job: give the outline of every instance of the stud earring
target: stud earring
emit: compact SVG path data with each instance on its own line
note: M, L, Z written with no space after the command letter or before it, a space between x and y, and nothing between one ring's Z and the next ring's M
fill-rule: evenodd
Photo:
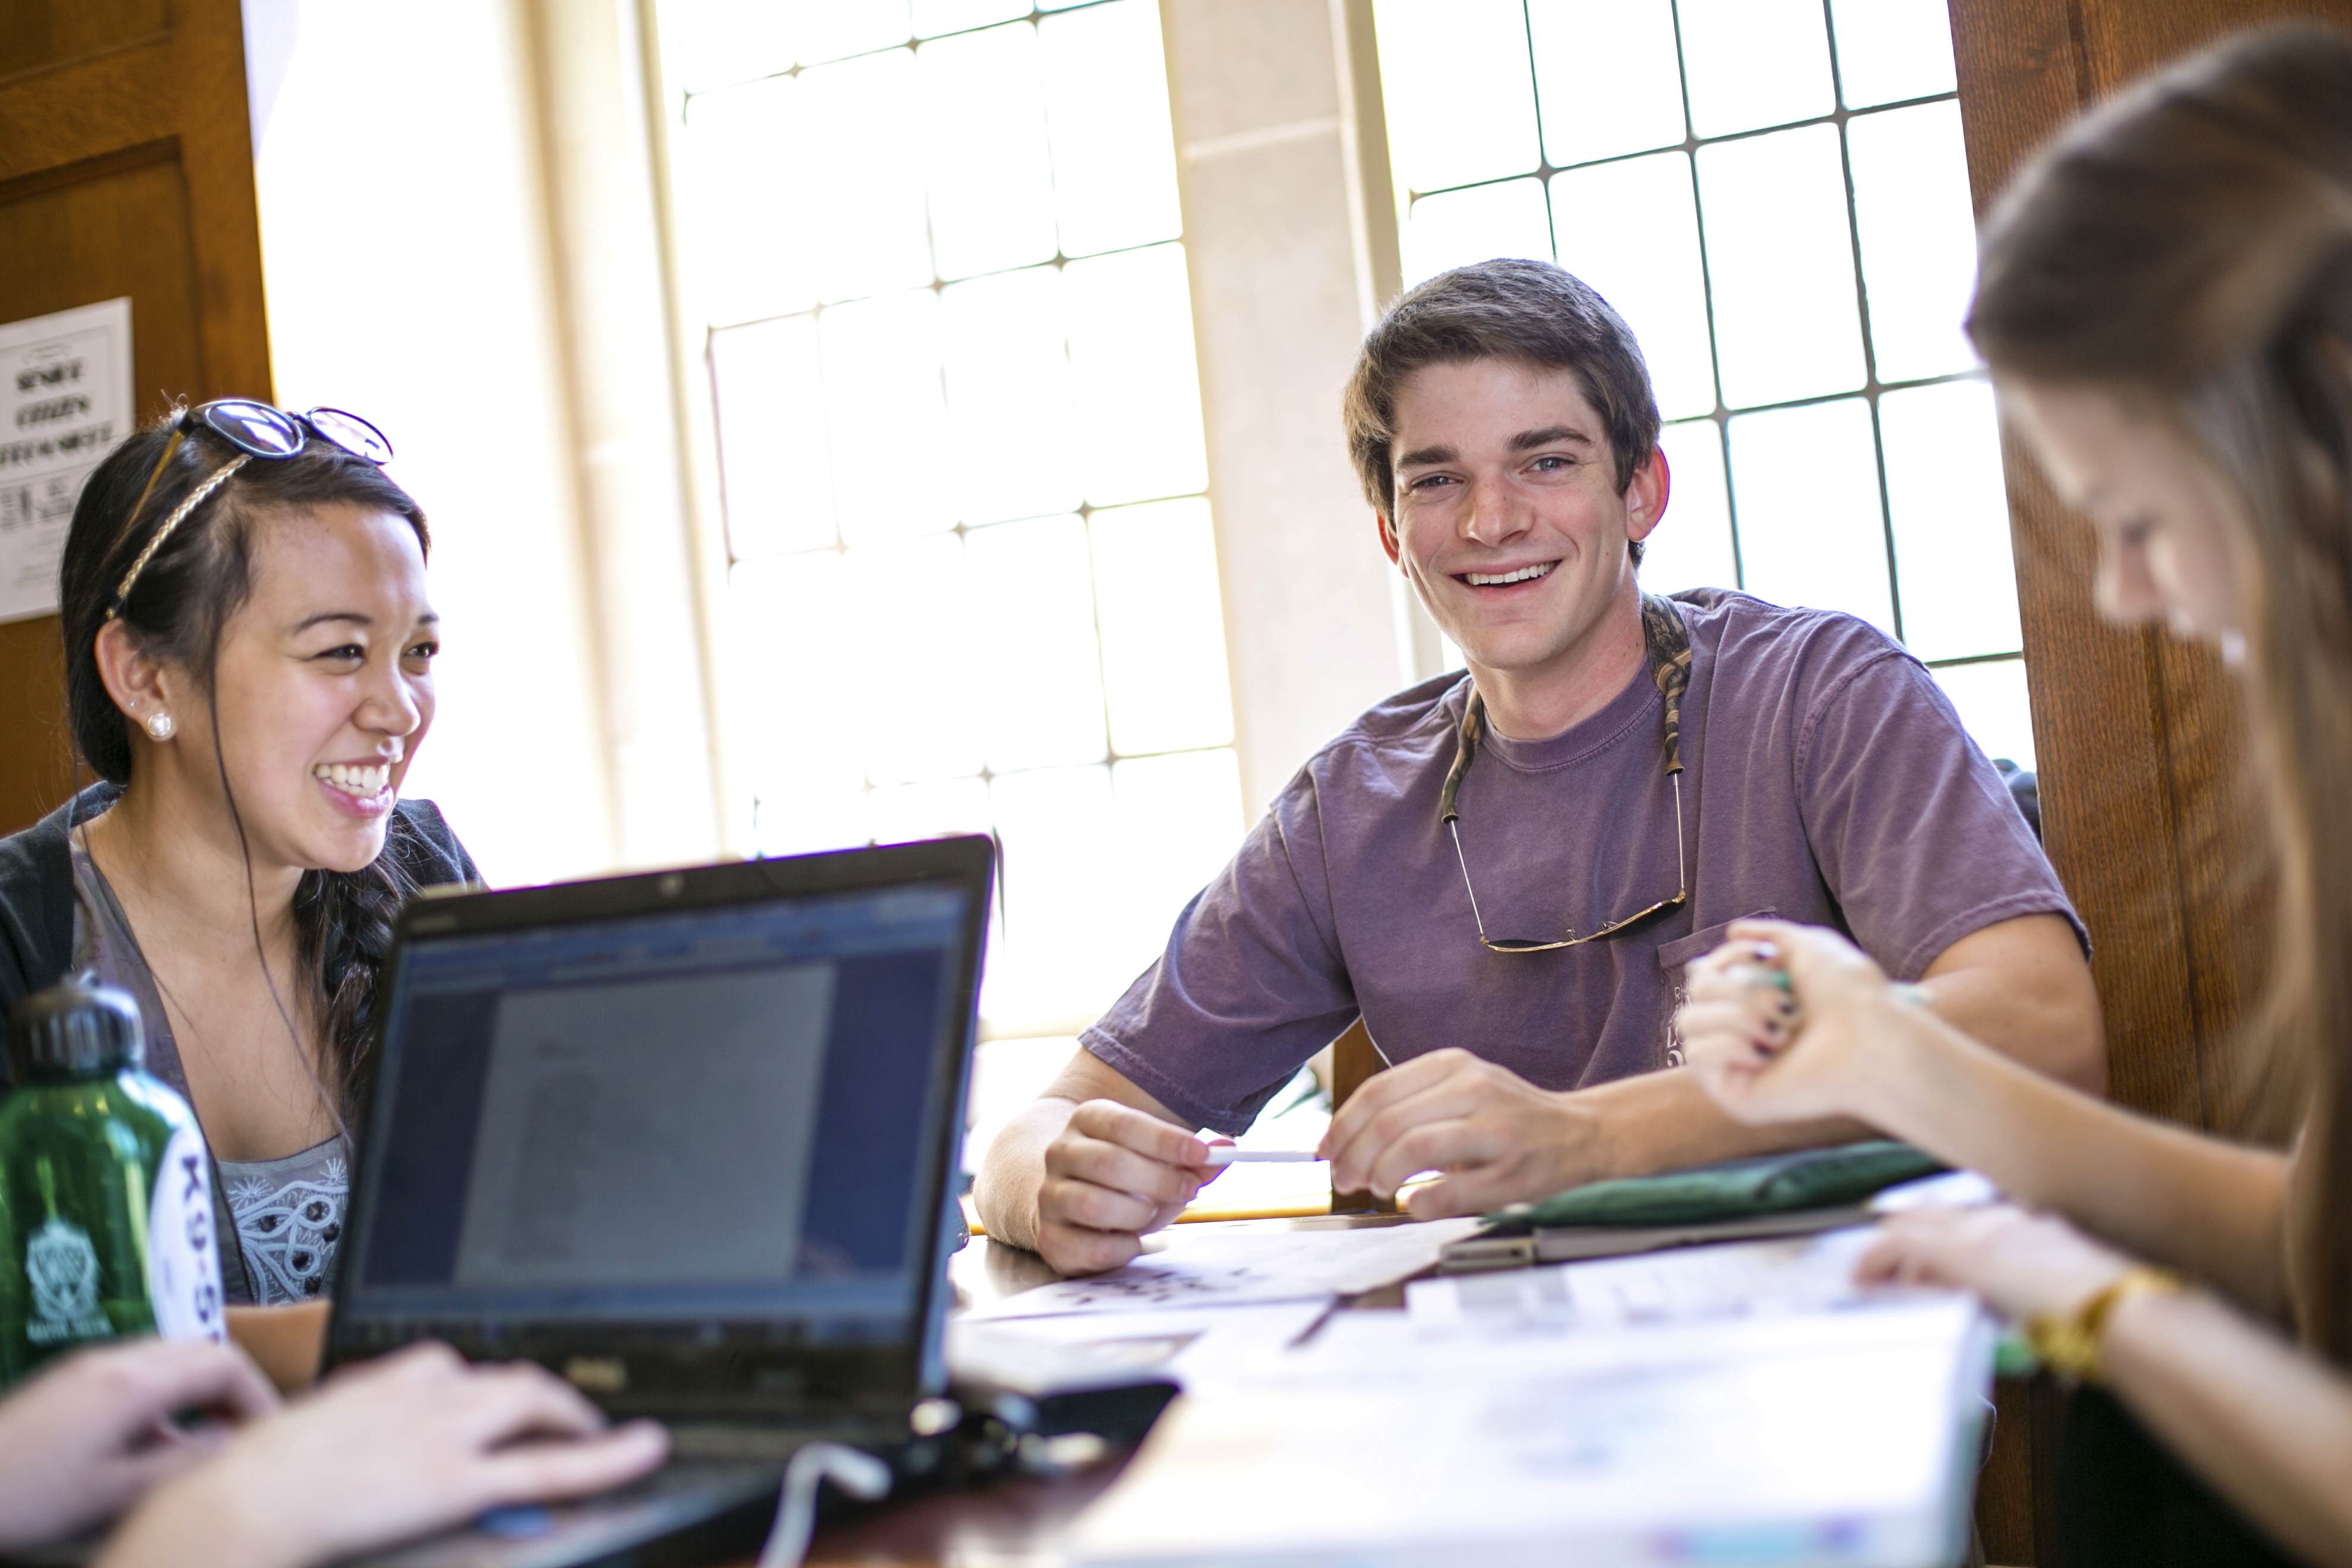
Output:
M152 738L158 742L169 741L175 732L175 722L168 712L158 711L148 716L143 721L145 729Z

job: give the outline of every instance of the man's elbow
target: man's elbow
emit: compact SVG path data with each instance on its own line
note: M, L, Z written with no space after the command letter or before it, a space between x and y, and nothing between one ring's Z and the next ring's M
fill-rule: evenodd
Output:
M2040 1010L2042 1016L2033 1032L2035 1047L2025 1059L2049 1077L2088 1094L2104 1097L2107 1091L2108 1069L2103 1018L2096 992L2086 971L2076 984L2065 986L2063 994L2048 999Z

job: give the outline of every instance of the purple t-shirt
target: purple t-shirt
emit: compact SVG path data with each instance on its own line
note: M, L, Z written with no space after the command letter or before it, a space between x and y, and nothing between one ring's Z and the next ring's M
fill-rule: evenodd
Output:
M1683 966L1719 944L1728 922L1755 914L1842 928L1895 977L1914 980L1954 941L2000 920L2051 911L2082 924L2004 784L1922 665L1874 626L1843 614L1779 607L1738 592L1699 589L1675 596L1690 632L1694 665L1682 714L1690 896L1684 905L1612 939L1547 953L1497 954L1482 948L1439 800L1471 684L1460 674L1428 681L1381 703L1311 758L1248 836L1234 861L1182 910L1164 952L1081 1042L1181 1118L1231 1135L1245 1129L1272 1092L1360 1015L1390 1061L1447 1047L1465 1047L1549 1089L1587 1086L1664 1068ZM1598 712L1549 740L1518 742L1488 731L1458 796L1460 839L1490 937L1552 939L1570 925L1583 932L1672 896L1677 888L1674 793L1664 770L1661 695L1645 671Z

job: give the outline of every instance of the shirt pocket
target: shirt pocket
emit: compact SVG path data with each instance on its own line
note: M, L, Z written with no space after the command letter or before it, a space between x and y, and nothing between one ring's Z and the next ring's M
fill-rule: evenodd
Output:
M1768 907L1704 929L1662 946L1656 952L1656 962L1662 973L1680 990L1683 966L1721 945L1726 939L1730 926L1739 921L1778 918L1777 907Z
M1726 940L1730 925L1740 920L1777 918L1777 906L1769 907L1700 930L1658 948L1655 959L1666 987L1666 1015L1660 1030L1664 1066L1679 1067L1685 1064L1681 1040L1674 1026L1674 1015L1687 999L1685 965L1718 947Z

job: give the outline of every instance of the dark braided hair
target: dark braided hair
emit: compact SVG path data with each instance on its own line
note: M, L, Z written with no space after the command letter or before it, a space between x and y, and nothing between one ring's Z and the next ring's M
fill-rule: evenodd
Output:
M144 653L190 672L211 703L223 633L254 587L254 524L268 515L346 503L402 517L430 553L425 514L409 494L373 464L315 437L295 457L248 461L181 524L142 569L118 617ZM79 758L101 778L121 786L131 778L130 721L108 693L99 668L95 643L122 575L176 506L236 453L210 432L193 429L163 460L180 414L179 410L126 440L94 469L76 506L63 553L60 589L68 720ZM413 887L394 843L411 831L397 811L389 817L384 848L370 865L353 872L310 869L299 879L292 907L298 965L320 1036L329 1107L348 1131L369 1037L368 1024L394 919ZM223 763L222 785L241 841L245 831ZM165 465L142 506L139 499L160 458ZM220 718L214 708L210 720L217 756Z

